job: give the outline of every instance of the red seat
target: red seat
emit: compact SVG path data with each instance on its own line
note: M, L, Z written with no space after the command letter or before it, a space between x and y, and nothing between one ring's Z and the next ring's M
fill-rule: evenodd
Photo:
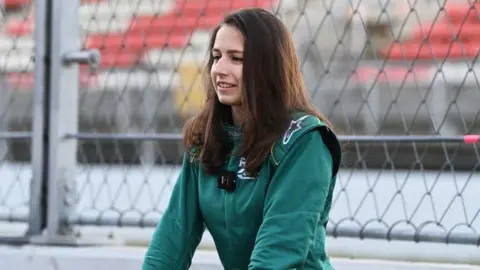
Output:
M140 36L145 36L159 41L152 44L146 44L147 47L156 48L168 47L171 48L181 48L188 45L188 39L193 31L200 29L212 29L223 20L224 14L240 8L253 7L271 7L274 0L191 0L187 1L183 0L177 0L173 10L161 16L139 16L133 19L127 34L135 37L130 41L131 45L126 45L127 48L139 49L142 42ZM121 46L122 38L118 37L114 37L108 43L116 45L106 45L116 47ZM90 46L97 47L101 46L99 40L90 41Z
M457 24L466 23L480 23L480 3L476 3L472 5L470 4L446 4L445 9L446 14L443 20L446 22Z
M385 66L382 70L377 67L366 66L366 67L359 66L355 71L356 74L352 75L352 80L363 83L366 82L376 81L389 82L398 82L427 81L429 77L429 68L426 66L414 66L413 68L404 66Z
M23 19L18 19L14 18L7 21L4 26L5 32L13 36L23 36L32 34L34 27L35 21L33 15L34 11L32 6L29 16ZM0 0L12 7L22 6L26 6L31 4L31 0ZM94 3L106 1L107 0L81 0L81 4L90 3Z
M468 55L473 58L477 58L479 57L480 49L480 43L470 43L472 44L467 44L467 46L466 46L468 50Z
M144 16L138 17L132 20L132 24L130 30L132 32L140 32L164 35L173 32L185 33L187 36L196 29L210 29L214 27L223 20L223 15L219 14L216 14L212 16L184 17L179 17L173 14L159 17L155 16Z
M30 4L31 4L31 0L1 0L1 1L3 5L6 9L14 9L21 8Z
M116 51L106 50L101 51L101 62L98 68L109 68L113 67L122 68L126 68L136 66L141 59L143 53L137 53L129 52L122 50Z
M127 33L121 33L99 34L91 35L86 39L85 46L88 48L97 48L101 50L109 50L118 51L121 49L126 49L133 52L138 52L150 48L178 48L185 47L188 43L188 36L183 35L153 34L146 34L131 32Z
M26 73L22 72L11 72L6 74L6 79L8 87L12 89L13 90L21 91L22 90L32 90L34 86L34 72L30 72Z
M273 0L207 0L192 0L190 1L177 1L175 11L182 14L186 16L201 14L211 14L224 13L243 8L254 7L262 7L267 8L272 6Z
M382 51L385 58L397 60L404 60L427 59L434 59L457 58L474 57L473 52L474 51L471 46L467 46L457 42L450 44L430 43L432 44L424 43L426 44L416 43L407 43L401 44L395 43L390 47Z
M422 26L414 32L411 40L400 44L396 42L389 47L384 49L381 53L387 58L400 60L404 59L409 60L421 59L470 58L474 57L478 54L480 41L480 4L469 5L469 4L460 5L456 4L450 4L445 7L446 15L436 22L432 24Z
M6 79L8 87L13 90L18 91L32 91L34 87L35 83L35 72L11 72L6 74ZM97 87L97 83L98 84L96 75L89 72L88 69L79 69L79 86L82 88Z
M272 6L273 0L189 0L191 1L178 0L173 10L161 16L140 16L132 20L131 31L142 32L165 32L180 31L183 33L190 33L196 29L211 29L221 22L225 14L232 11L240 8L253 7L263 7Z
M480 42L480 24L466 23L462 25L453 25L447 22L443 22L441 23L436 23L432 25L428 25L420 27L413 35L413 39L419 41L427 40L431 42L436 42L449 43L458 40L465 43L470 42Z
M173 10L162 16L142 16L136 17L132 20L130 29L124 33L108 33L94 34L87 37L85 41L85 47L90 48L99 48L102 54L100 68L117 67L128 67L136 65L143 55L145 51L151 48L161 49L170 48L183 48L189 44L189 40L191 33L197 29L210 29L216 26L223 18L225 13L230 12L237 9L249 7L271 7L274 0L177 0L175 7ZM31 34L34 27L34 21L31 17L23 21L11 21L7 23L6 30L10 35L18 36ZM16 0L24 5L31 4L32 0ZM92 3L106 0L81 0L82 3Z
M5 32L12 36L26 36L32 34L34 25L33 19L29 18L28 18L24 20L11 20L7 23L5 25Z

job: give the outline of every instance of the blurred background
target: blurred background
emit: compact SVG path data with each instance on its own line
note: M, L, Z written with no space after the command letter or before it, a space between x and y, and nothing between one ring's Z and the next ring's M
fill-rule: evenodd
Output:
M244 7L262 7L276 13L287 25L295 42L305 81L314 103L333 123L344 144L344 158L338 181L328 232L329 237L351 239L360 243L363 239L400 240L413 243L430 242L439 246L448 243L479 246L480 212L478 196L480 185L478 144L465 144L462 135L480 134L480 91L477 58L480 51L480 4L472 0L137 0L0 0L0 219L1 243L29 242L33 237L44 236L47 243L70 242L83 237L82 228L90 227L90 232L105 230L107 238L127 238L132 243L148 244L150 232L140 237L137 231L119 237L115 229L153 229L164 210L179 171L183 150L180 132L186 120L197 112L202 104L200 73L206 60L209 35L225 14ZM78 65L60 65L64 55L81 49L86 60ZM384 135L397 136L387 142L381 140ZM213 247L207 237L202 246Z

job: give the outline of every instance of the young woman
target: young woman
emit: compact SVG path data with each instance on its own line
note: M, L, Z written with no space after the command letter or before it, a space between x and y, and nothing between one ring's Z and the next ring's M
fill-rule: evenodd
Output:
M169 204L154 234L143 263L143 270L178 269L188 269L206 227L213 238L224 269L333 269L325 250L326 224L328 220L336 178L341 156L339 144L327 121L310 102L299 71L299 65L292 40L286 28L274 15L262 9L253 8L238 11L230 15L214 30L210 44L210 55L206 69L206 101L201 112L185 125L184 140L187 151L184 158L182 170L174 188Z

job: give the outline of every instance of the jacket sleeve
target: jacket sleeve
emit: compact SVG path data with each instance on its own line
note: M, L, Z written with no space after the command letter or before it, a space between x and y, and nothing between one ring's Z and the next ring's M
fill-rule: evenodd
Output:
M290 269L301 268L305 261L309 250L314 240L317 227L322 225L321 216L325 206L332 178L332 157L327 147L324 143L318 128L305 134L291 147L273 175L266 194L264 206L263 221L259 229L248 269Z
M142 269L145 270L154 270L189 269L193 255L202 237L205 228L198 203L198 184L197 173L195 170L195 164L190 162L185 154L183 161L182 169L173 189L169 203L162 217L155 230L144 259Z

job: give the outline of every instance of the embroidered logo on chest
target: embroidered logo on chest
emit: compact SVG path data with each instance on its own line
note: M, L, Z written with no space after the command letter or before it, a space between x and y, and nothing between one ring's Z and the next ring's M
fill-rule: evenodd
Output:
M240 179L248 180L249 179L254 179L257 177L253 177L248 174L245 168L246 160L244 157L241 157L239 163L239 168L237 172L237 177Z

